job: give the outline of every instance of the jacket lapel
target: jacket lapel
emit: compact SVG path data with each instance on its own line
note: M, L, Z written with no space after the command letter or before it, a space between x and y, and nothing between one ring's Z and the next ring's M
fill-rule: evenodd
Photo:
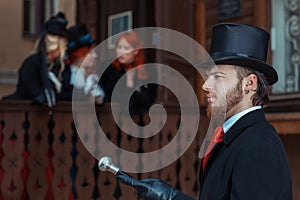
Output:
M223 139L224 144L227 146L231 144L242 132L250 126L260 121L266 120L264 113L265 112L261 109L260 109L250 112L239 119L229 130L224 136Z
M230 145L232 141L240 135L243 130L255 123L262 120L266 120L265 117L264 113L262 109L258 109L260 110L255 110L245 115L237 121L223 137L223 141L219 143L216 144L211 153L211 155L208 160L204 171L203 172L202 165L203 158L201 159L199 177L199 182L201 187L203 185L213 163L217 156L226 146Z
M199 176L200 180L200 185L202 185L202 184L205 180L210 170L212 164L216 158L218 154L221 150L224 145L224 143L222 142L220 142L216 144L212 150L211 153L210 157L209 157L205 168L203 172L203 165L202 167L203 157L201 160L201 165L200 165L201 167Z

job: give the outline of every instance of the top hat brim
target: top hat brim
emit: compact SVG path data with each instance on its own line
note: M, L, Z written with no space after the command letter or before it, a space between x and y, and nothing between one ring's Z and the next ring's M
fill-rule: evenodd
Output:
M221 64L234 65L251 69L255 70L264 74L269 85L272 85L278 81L278 75L274 68L264 62L257 59L246 57L248 58L237 56L227 56L229 57L224 57L217 59L213 59L214 62L217 66L217 64Z
M90 40L82 43L74 42L69 42L67 46L68 47L67 50L69 52L74 51L82 47L89 46L91 46L96 43L96 41L92 39Z

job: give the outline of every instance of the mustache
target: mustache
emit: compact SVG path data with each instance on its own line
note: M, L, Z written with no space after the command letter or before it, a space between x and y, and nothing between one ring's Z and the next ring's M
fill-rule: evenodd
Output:
M216 97L217 96L216 92L210 91L203 91L205 96L207 97L205 98Z

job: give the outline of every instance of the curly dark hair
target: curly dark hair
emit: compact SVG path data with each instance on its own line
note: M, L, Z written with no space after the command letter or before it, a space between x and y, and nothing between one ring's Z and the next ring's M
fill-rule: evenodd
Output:
M237 66L236 68L237 76L241 84L242 79L250 75L250 74L254 74L258 78L257 87L256 93L252 96L252 104L255 106L260 105L262 106L266 104L269 100L269 94L270 88L267 82L266 78L264 74L255 70L249 69L250 68L241 67Z

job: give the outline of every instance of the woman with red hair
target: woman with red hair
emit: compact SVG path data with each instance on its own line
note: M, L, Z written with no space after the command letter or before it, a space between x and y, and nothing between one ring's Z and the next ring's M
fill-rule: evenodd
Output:
M95 67L95 60L97 56L96 52L91 51L93 46L95 42L90 36L86 27L84 24L78 24L68 29L68 44L66 64L67 66L63 73L63 83L62 92L60 96L60 100L72 100L72 96L75 91L76 93L76 97L82 100L90 99L92 103L94 101L98 104L103 104L104 92L99 83L99 77L96 72Z
M101 80L106 96L106 101L110 102L113 90L116 84L123 75L127 76L126 77L125 82L121 84L122 88L119 88L120 92L118 95L121 99L121 95L127 93L132 89L136 87L137 83L146 83L142 85L142 86L135 90L129 101L129 110L131 114L141 114L148 111L148 110L155 100L157 95L157 84L146 84L150 74L142 65L145 64L145 60L144 55L142 49L142 43L138 36L134 31L128 31L121 34L118 38L115 44L116 59L111 63L102 75ZM135 68L136 67L136 71L132 71L131 69Z

